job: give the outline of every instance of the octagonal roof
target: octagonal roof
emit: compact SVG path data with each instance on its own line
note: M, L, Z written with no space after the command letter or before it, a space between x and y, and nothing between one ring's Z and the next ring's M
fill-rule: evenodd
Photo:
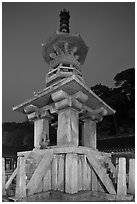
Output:
M77 49L76 53L74 54L78 55L79 59L78 60L82 66L83 62L84 63L88 50L88 48L87 46L81 37L80 34L73 34L65 33L57 31L46 41L46 42L42 44L42 52L44 60L45 60L49 65L52 60L52 57L51 59L50 54L55 52L54 47L55 45L60 46L62 45L60 44L67 42L70 50L71 49L74 47L78 48Z

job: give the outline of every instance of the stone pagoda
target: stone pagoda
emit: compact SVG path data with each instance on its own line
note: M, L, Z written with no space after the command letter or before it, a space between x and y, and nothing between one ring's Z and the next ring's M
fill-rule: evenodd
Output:
M114 114L114 110L105 103L89 89L86 85L82 75L81 68L84 63L88 50L88 48L83 40L79 34L69 34L69 20L70 16L68 12L64 9L60 14L60 30L55 32L45 43L42 43L42 51L43 57L45 61L49 66L49 71L46 76L46 88L39 92L35 94L33 98L13 108L14 111L18 111L22 113L27 114L28 119L34 121L34 137L34 148L40 148L40 142L44 144L45 141L50 140L49 133L49 124L51 120L57 115L58 116L57 129L57 145L72 145L79 146L79 121L83 121L83 131L82 142L83 146L91 147L96 148L96 122L102 121L103 116L107 115ZM42 140L41 135L43 138Z
M41 195L43 199L46 199L50 192L56 192L61 193L64 195L76 195L82 191L102 191L111 194L116 194L116 190L111 179L107 173L105 167L102 163L107 164L112 170L114 177L116 176L115 168L111 162L110 158L110 154L99 152L96 148L96 123L102 121L104 116L113 114L116 112L110 107L86 86L82 73L82 67L88 52L88 48L82 38L79 34L69 34L69 12L64 9L60 14L60 29L53 34L46 42L42 44L42 52L44 60L49 65L49 70L46 76L46 87L34 95L34 97L13 108L14 111L18 111L27 115L27 119L34 122L34 148L32 151L18 152L17 182L15 198L21 201L30 201L32 197L38 200L38 195ZM50 146L50 126L53 120L56 124L57 130L56 138L58 143L54 146ZM79 140L81 134L81 147Z

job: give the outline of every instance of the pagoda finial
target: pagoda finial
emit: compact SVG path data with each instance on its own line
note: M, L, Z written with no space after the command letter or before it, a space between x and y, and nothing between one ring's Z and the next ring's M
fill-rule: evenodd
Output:
M65 9L63 9L60 13L59 17L60 15L60 32L70 33L69 32L69 20L70 18L69 11L68 11Z

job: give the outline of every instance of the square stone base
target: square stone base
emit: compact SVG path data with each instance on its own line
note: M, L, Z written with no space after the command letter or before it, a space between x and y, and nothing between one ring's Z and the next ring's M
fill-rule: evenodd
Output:
M129 202L134 200L133 195L128 194L127 196L114 195L100 192L86 191L79 191L78 193L74 194L70 194L57 191L47 191L49 192L44 192L36 194L32 196L28 196L24 198L20 199L14 198L16 197L9 198L10 201L19 202L82 202L80 201L87 202L118 202L122 201Z

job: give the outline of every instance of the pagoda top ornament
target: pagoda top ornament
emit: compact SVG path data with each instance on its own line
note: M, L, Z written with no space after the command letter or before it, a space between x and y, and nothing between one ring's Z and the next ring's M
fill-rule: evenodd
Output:
M69 31L69 20L70 18L69 11L66 11L66 9L63 9L60 13L60 27L59 31L56 31L46 42L42 44L42 51L43 57L45 61L49 66L50 68L48 73L46 77L46 82L47 86L48 86L59 80L63 78L65 78L75 73L79 78L79 79L83 81L83 79L81 71L81 67L84 63L88 50L87 46L79 34L70 34Z
M70 33L69 32L69 18L70 20L69 10L67 13L66 9L63 9L60 13L60 32Z

